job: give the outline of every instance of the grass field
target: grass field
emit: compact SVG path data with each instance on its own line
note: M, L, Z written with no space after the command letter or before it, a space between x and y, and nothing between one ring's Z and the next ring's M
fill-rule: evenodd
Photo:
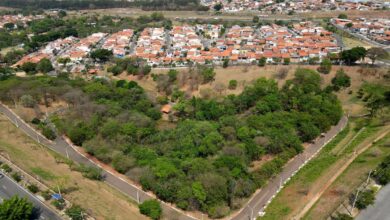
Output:
M49 150L35 143L27 136L15 127L2 115L0 115L0 149L1 153L9 155L11 161L28 173L36 177L50 187L57 191L57 187L60 187L65 194L65 198L74 204L78 204L87 210L87 212L97 219L111 219L130 220L147 219L139 213L137 206L126 197L103 182L92 181L83 177L80 173L70 170L67 164L57 162L64 159L60 156Z
M357 158L325 192L318 201L315 205L307 214L304 218L308 220L315 219L324 219L330 215L350 194L354 192L360 184L367 180L367 178L369 171L375 169L379 163L381 163L386 156L390 154L390 149L387 145L390 141L390 137L389 133L386 137L377 143L372 147L357 157Z
M368 127L361 132L354 138L357 133L356 129L354 129L354 122L353 122L342 132L320 152L319 156L315 158L299 171L279 194L275 198L266 209L266 215L262 219L270 220L273 219L291 219L299 213L313 196L320 192L329 180L339 168L346 162L356 149L362 148L371 142L376 138L376 134L383 130L383 128L378 128ZM313 214L314 217L308 219L326 219L330 212L325 212L320 218L318 213ZM322 210L322 206L319 206L318 210Z
M363 47L367 49L368 49L372 47L372 45L364 41L353 38L347 37L344 36L342 39L344 43L346 48L351 48L361 46L359 47Z

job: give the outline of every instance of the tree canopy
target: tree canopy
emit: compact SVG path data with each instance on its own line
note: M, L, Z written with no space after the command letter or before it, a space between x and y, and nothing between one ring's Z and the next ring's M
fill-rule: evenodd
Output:
M0 219L7 220L24 219L28 219L32 216L33 210L33 206L31 202L27 201L27 199L25 198L20 198L16 196L14 196L9 199L5 199L1 204L0 202Z

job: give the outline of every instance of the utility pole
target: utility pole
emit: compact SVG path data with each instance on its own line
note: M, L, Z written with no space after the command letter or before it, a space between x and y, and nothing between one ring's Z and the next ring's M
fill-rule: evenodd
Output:
M69 158L68 149L68 145L66 148L66 153L68 160Z
M372 171L373 170L370 170L368 176L367 180L366 185L368 185Z
M358 195L360 191L360 190L359 188L355 196L352 207L351 212L352 213L356 203L358 196Z
M39 135L37 133L37 142L40 143Z
M138 205L140 203L139 192L138 188L137 190L137 199Z

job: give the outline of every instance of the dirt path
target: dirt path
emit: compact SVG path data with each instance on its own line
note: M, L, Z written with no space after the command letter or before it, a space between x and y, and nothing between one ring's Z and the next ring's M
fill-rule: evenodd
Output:
M339 168L333 176L329 180L320 191L313 195L313 196L307 204L300 212L299 214L294 217L294 219L300 219L304 217L305 215L314 205L320 198L323 194L332 184L348 167L360 154L364 152L368 149L376 142L386 136L390 131L390 126L385 126L380 130L379 134L375 140L362 148L358 149L346 162L343 166Z

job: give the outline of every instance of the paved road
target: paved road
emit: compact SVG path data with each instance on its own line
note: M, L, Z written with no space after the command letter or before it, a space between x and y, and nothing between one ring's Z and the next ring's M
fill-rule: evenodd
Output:
M53 211L45 205L42 202L19 185L8 177L9 176L4 175L0 180L0 199L2 200L7 199L15 195L17 195L20 197L24 197L26 198L33 203L34 207L34 212L35 218L33 219L46 220L61 220L61 217L60 217Z
M97 167L97 165L76 151L61 137L52 142L48 140L29 126L22 120L6 107L2 104L0 104L0 111L20 129L36 141L54 151L78 163L87 165ZM103 170L102 174L105 176L104 181L110 185L131 198L136 201L142 202L149 199L153 199L153 196L143 191L135 185L132 185L118 177L109 172ZM193 220L197 218L191 217L165 203L162 203L162 208L163 206L165 212L170 213L174 213L177 220Z
M390 184L389 184L380 190L376 197L376 201L374 205L369 207L364 210L357 216L356 220L390 220L389 207L390 209Z
M345 127L348 121L347 117L343 117L336 126L335 126L327 133L322 137L317 140L312 144L306 148L305 152L297 156L293 159L287 163L282 172L278 175L270 180L266 186L265 186L253 196L249 202L237 215L231 219L234 220L254 219L262 213L272 198L278 193L285 182L286 182L304 165L319 152L320 149L324 146Z

